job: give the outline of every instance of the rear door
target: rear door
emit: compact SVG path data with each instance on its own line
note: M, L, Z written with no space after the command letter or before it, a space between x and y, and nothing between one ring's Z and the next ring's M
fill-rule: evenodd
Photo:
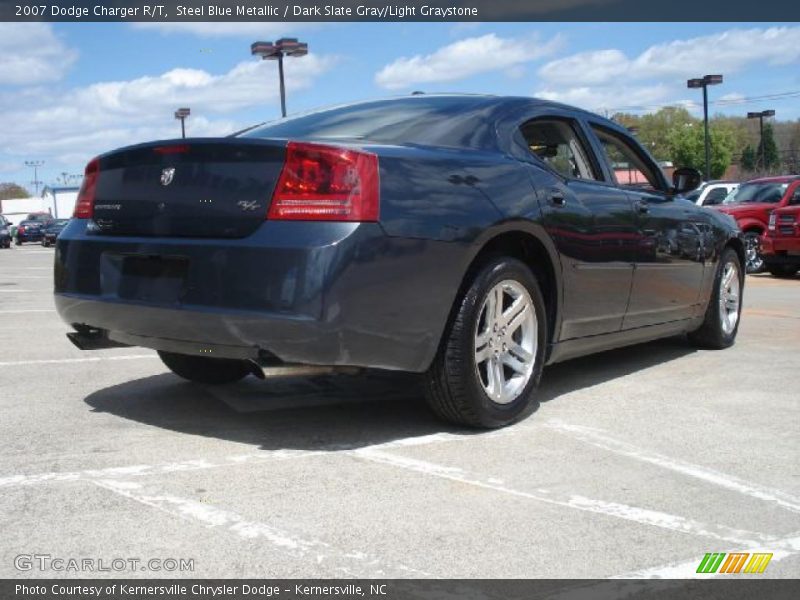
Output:
M635 251L635 266L629 304L623 325L624 330L694 317L699 298L704 268L707 217L704 210L686 199L670 194L666 181L658 166L639 146L632 138L617 130L613 130L593 121L590 125L596 143L605 160L606 167L617 188L628 195L633 204L638 241Z
M520 128L529 153L537 159L529 170L537 191L545 228L555 244L561 257L564 301L560 340L603 334L620 330L627 305L632 279L636 232L631 200L625 192L604 182L599 164L578 121L566 114L532 119Z

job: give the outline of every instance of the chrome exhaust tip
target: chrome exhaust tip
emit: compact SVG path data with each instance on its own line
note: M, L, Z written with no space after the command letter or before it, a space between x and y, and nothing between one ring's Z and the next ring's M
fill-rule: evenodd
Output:
M327 365L315 365L277 362L277 363L260 364L254 360L249 360L248 364L253 375L260 379L266 379L296 377L310 377L324 375L342 374L353 375L360 373L363 369L358 367Z

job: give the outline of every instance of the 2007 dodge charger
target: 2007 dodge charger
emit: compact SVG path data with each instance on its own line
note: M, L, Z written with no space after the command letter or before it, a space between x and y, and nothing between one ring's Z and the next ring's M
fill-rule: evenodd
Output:
M262 125L225 138L203 138L146 143L103 154L89 162L73 219L57 239L54 297L59 314L75 330L67 335L83 350L129 345L156 349L168 368L190 381L223 384L252 375L309 374L365 367L422 373L432 410L449 421L480 427L500 427L527 416L536 405L536 390L545 364L611 348L684 333L696 344L717 349L732 345L738 329L744 278L744 248L739 230L731 217L696 206L680 196L700 183L697 171L677 169L671 185L655 162L626 129L613 122L575 108L536 99L459 95L419 95L336 107Z

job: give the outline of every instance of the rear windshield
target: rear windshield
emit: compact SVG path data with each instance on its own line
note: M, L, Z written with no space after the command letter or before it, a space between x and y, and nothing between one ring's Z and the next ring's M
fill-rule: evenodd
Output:
M253 138L304 139L324 140L329 139L364 140L382 143L401 143L440 144L454 146L472 146L476 144L476 136L485 135L491 120L486 118L486 111L491 109L494 104L481 97L426 97L416 96L412 98L377 101L330 108L264 124L238 134L238 137Z
M779 203L788 187L788 183L764 183L747 183L742 185L735 190L729 193L725 199L723 204L750 203Z

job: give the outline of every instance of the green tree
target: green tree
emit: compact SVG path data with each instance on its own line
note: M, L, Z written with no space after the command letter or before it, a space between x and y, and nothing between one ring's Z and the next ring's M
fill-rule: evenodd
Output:
M22 198L26 198L30 197L30 193L24 188L14 183L7 182L5 183L0 183L0 200L7 199Z
M671 129L667 137L671 160L679 167L691 167L703 172L705 168L704 130L700 122L693 122ZM735 141L733 132L729 126L713 123L710 127L709 135L710 141L710 174L712 178L721 178L731 163Z
M741 155L740 164L743 170L750 172L755 171L756 167L756 153L753 147L748 143L743 150Z
M774 136L774 131L772 125L768 123L763 127L763 136L758 145L757 154L758 164L763 169L767 171L777 168L780 164L780 157Z
M622 113L617 113L613 119L628 128L634 127L638 139L657 160L671 160L671 146L669 140L672 131L697 122L684 107L664 107L656 112L639 116Z

